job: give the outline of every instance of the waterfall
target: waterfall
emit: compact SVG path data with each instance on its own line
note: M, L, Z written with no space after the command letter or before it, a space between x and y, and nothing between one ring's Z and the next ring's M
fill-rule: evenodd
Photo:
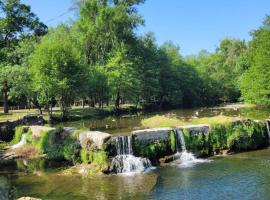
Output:
M14 149L19 148L26 144L26 134L22 134L20 142L12 146L11 145L11 149Z
M151 162L146 158L135 157L133 154L132 143L132 137L130 136L118 136L115 141L117 152L117 156L113 158L112 163L111 161L110 171L111 171L118 174L124 174L131 175L129 174L139 173L143 172L152 167Z
M177 153L181 152L182 151L186 151L186 147L183 133L181 130L177 129L175 129L174 131L176 142L175 140L176 145L176 149Z
M177 163L178 166L183 167L189 167L193 166L198 163L210 162L208 161L210 160L197 159L194 155L193 153L187 151L185 142L183 132L180 130L176 128L174 130L176 142L176 154L174 155L175 163ZM179 144L181 145L179 148Z
M269 122L270 124L269 120L266 120L266 124L268 136L268 140L269 144L268 144L270 147L270 127Z
M130 136L120 136L116 138L116 145L117 151L117 155L131 155L133 154L132 147L132 137Z

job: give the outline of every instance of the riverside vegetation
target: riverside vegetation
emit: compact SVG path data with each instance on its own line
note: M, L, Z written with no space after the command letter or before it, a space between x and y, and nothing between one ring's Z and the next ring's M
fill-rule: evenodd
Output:
M144 18L138 14L138 5L145 2L143 0L129 1L130 0L116 1L99 0L75 1L75 6L80 16L68 24L61 24L54 28L49 28L32 12L30 7L17 0L5 0L0 2L1 19L0 28L0 85L3 97L4 113L8 113L9 106L33 107L38 109L41 114L46 109L50 121L53 117L53 109L56 105L61 111L59 117L66 120L70 118L71 106L79 102L85 105L102 108L108 105L113 105L117 111L122 104L127 103L146 110L153 109L185 108L214 105L226 102L236 102L240 100L250 103L269 106L269 89L267 85L269 81L269 58L268 54L269 44L269 25L270 17L267 15L262 26L252 32L252 38L249 43L238 39L226 38L220 42L216 51L211 53L202 50L198 55L184 57L179 53L180 47L169 41L158 47L152 32L138 37L135 30L144 23Z
M177 146L181 146L184 142L186 150L193 153L198 157L208 157L220 154L224 152L234 153L244 151L261 149L269 146L269 129L268 131L269 122L248 120L244 120L221 124L217 124L210 126L206 125L188 126L181 126L177 128L162 128L134 131L131 136L112 136L105 133L82 130L78 130L71 128L53 128L37 126L23 126L16 129L15 136L11 144L16 144L25 136L25 143L14 151L17 158L32 159L40 157L46 160L60 161L64 161L76 166L80 166L79 163L88 165L85 175L95 174L100 172L107 173L121 173L125 165L122 163L112 166L116 162L112 160L119 155L133 155L137 157L148 158L154 165L158 165L168 158L176 154L178 150ZM180 141L179 137L176 134L176 129L182 133L184 141ZM79 173L74 167L68 172ZM130 170L131 171L137 166L133 166Z

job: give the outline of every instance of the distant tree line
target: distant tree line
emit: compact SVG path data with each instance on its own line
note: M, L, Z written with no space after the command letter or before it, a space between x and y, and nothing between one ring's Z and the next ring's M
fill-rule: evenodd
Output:
M63 118L68 117L68 111L72 103L82 100L92 106L102 106L114 103L115 109L119 109L121 104L128 103L148 109L161 109L216 105L225 102L236 102L242 100L252 103L264 105L270 105L270 16L266 17L265 21L259 29L252 32L252 40L248 43L242 40L229 38L222 40L215 52L211 53L204 50L197 55L184 57L179 54L180 48L171 42L167 42L160 46L157 44L153 33L147 33L143 36L138 36L135 32L136 28L144 24L144 19L138 14L137 6L145 0L91 0L77 1L78 9L80 14L78 19L69 24L61 24L54 28L48 29L31 10L29 6L23 4L18 0L1 0L0 5L0 65L0 87L2 94L4 112L8 113L9 104L18 105L33 105L41 111L44 107L52 117L52 107L57 103L61 108Z

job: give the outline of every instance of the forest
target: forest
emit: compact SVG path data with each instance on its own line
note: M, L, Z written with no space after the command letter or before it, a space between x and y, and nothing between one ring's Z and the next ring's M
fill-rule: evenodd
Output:
M101 107L112 105L118 110L122 104L130 104L146 110L209 106L227 102L243 102L266 106L270 106L270 16L266 16L260 27L256 30L251 30L251 41L246 41L229 37L221 40L214 52L203 50L196 55L188 56L182 56L180 47L172 42L167 42L161 45L157 44L154 34L150 32L140 36L136 31L139 27L144 25L144 20L138 11L138 5L142 4L145 0L87 0L75 2L79 17L72 22L49 28L32 12L30 6L24 4L17 0L0 0L0 86L4 113L8 113L10 105L38 108L41 112L45 109L52 118L52 108L56 106L60 107L63 119L68 117L69 111L74 102L83 101L85 105L92 107Z

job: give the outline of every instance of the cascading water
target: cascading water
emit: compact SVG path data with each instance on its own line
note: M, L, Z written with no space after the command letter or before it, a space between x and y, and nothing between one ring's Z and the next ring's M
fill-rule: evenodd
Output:
M175 155L174 154L174 158L176 158L176 163L181 167L189 167L193 166L198 163L209 162L209 160L197 159L192 153L187 151L186 148L183 132L181 130L177 129L174 130L176 141L176 149L177 151ZM179 145L180 143L180 147Z
M14 149L19 148L26 144L26 134L22 134L20 142L12 146L11 145L11 149Z
M132 137L130 136L120 136L115 139L117 151L117 156L113 158L112 162L111 163L111 171L112 171L118 174L128 174L139 173L143 172L152 167L151 162L146 158L135 157L133 154L132 145Z
M268 120L266 120L266 125L268 136L268 141L270 147L270 124L269 126L270 121Z

